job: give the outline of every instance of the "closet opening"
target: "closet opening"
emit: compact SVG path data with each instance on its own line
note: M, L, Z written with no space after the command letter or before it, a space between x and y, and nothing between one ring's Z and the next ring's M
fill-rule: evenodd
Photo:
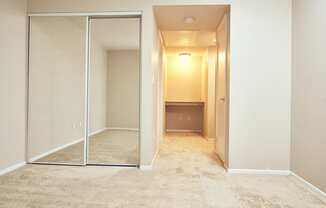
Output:
M112 14L46 14L30 15L29 20L29 50L28 93L28 120L27 159L28 163L54 165L75 165L79 166L90 165L139 167L140 117L141 55L140 51L141 41L141 13L126 14L117 12Z
M186 149L192 147L194 150L217 153L213 156L224 167L228 167L228 126L229 92L229 67L230 59L229 55L230 17L230 5L181 5L179 6L157 6L153 7L155 15L158 33L158 42L160 54L160 66L157 72L158 81L157 92L158 97L157 104L157 118L161 126L158 127L158 134L163 137L163 142L174 148L173 145L178 145L182 148Z

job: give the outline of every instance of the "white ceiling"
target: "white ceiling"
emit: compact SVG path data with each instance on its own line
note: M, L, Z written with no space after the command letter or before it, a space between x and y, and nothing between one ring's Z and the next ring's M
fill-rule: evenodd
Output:
M139 32L140 24L139 19L135 18L115 18L111 19L91 19L91 38L96 41L108 50L124 50L139 49Z
M215 32L205 31L162 31L162 36L164 41L164 45L167 47L204 47L215 46L216 44L216 34Z
M227 6L218 6L206 5L202 6L194 5L188 5L186 6L158 6L154 7L157 24L161 32L164 43L166 47L207 47L216 45L216 31L217 27L226 11ZM190 24L185 23L185 18L189 18L189 17L193 18L194 22Z
M226 10L227 6L223 6L205 5L201 6L197 5L188 5L186 6L158 6L154 7L156 19L158 26L161 31L168 30L168 31L175 30L198 30L211 31L215 31L224 14ZM193 17L196 21L192 24L187 24L183 22L186 17Z

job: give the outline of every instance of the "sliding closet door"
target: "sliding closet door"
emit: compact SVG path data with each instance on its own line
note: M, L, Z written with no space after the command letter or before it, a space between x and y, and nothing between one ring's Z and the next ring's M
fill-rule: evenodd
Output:
M85 126L85 83L86 75L85 71L86 49L86 26L87 21L86 17L30 17L30 24L29 75L29 98L28 129L28 158L29 162L40 163L65 164L72 164L81 165L85 163L84 156Z
M140 18L90 18L90 77L89 100L90 110L88 164L123 165L139 165L139 134L140 70Z

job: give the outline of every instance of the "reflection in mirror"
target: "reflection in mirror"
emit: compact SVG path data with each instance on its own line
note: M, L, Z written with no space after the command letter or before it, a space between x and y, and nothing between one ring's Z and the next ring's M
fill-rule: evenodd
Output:
M86 17L31 17L30 22L30 48L29 83L29 118L28 149L28 158L29 162L45 163L57 163L80 164L84 164L84 126L85 120L84 116L85 106L84 102L85 98L85 65Z
M91 19L90 46L90 111L89 148L88 163L93 164L126 165L139 165L139 112L140 80L139 75L140 68L139 55L140 22L139 18L97 18Z

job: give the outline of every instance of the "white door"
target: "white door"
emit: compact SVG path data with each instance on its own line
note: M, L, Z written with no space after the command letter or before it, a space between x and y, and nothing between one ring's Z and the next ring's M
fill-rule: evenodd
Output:
M218 61L216 77L216 88L217 86L216 93L216 132L216 150L221 160L225 163L226 145L226 131L227 123L226 125L227 105L227 63L228 41L228 19L226 14L217 29L217 35L218 57Z

